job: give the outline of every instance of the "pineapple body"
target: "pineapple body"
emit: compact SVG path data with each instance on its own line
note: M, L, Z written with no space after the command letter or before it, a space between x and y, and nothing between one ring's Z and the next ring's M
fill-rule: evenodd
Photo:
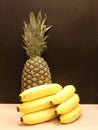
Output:
M26 65L25 63L22 75L22 85L21 83L22 91L24 91L26 89L40 85L44 84L48 84L52 82L51 80L51 76L49 68L47 62L41 57L37 56L35 57L30 58L26 61Z

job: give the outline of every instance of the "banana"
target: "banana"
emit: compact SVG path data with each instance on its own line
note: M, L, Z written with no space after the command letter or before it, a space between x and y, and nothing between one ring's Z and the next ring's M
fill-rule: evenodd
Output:
M31 113L27 114L25 114L19 119L21 119L21 123L22 122L25 124L35 124L40 123L53 119L57 117L57 116L54 112L54 111L56 107L57 106L53 107L43 110Z
M50 99L54 96L53 95L51 96L49 96L34 100L33 101L25 102L21 104L17 107L17 111L24 113L28 113L37 111L52 107L53 105L48 101L50 100L52 100Z
M65 114L61 115L60 115L59 119L60 117L60 122L62 123L66 123L64 124L69 123L70 123L74 121L79 118L81 114L82 108L80 104L78 104L73 110Z
M34 100L39 98L52 95L56 93L62 89L62 86L56 83L52 83L50 84L46 84L35 87L33 87L23 91L23 92L19 94L20 100L23 102Z
M55 112L58 116L60 114L64 114L70 111L77 106L80 100L79 95L75 93L71 98L57 106L56 110L55 108Z
M72 96L73 96L76 90L74 86L72 85L66 85L64 88L55 94L50 102L52 104L57 105L55 104L60 104L67 100Z

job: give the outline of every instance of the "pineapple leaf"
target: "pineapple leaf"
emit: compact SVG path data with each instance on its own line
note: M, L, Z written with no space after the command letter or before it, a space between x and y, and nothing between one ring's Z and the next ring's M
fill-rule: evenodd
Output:
M37 16L37 17L36 21L39 22L39 21L42 22L42 17L41 10L40 10Z
M24 25L24 28L27 28L27 25L25 21L23 21Z
M42 31L45 25L45 23L47 16L45 14L45 17L42 22L41 27L41 29Z
M52 26L47 27L45 32L46 32L53 26L51 25Z
M48 35L44 37L43 40L44 42L49 36Z
M31 12L30 15L30 23L33 29L37 28L36 27L36 21L35 16L33 12Z

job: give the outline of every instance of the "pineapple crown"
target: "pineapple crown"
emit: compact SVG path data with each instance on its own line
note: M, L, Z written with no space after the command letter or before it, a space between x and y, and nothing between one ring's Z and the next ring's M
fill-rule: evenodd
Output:
M24 28L23 26L24 34L22 35L23 37L24 45L23 47L26 51L27 55L31 57L40 56L41 56L41 55L43 52L44 51L47 49L47 44L46 40L48 36L47 34L46 36L46 32L52 27L50 26L46 26L45 23L47 17L46 14L44 18L42 18L42 14L40 10L37 15L37 16L36 18L33 12L32 12L29 14L30 20L27 24L24 20Z

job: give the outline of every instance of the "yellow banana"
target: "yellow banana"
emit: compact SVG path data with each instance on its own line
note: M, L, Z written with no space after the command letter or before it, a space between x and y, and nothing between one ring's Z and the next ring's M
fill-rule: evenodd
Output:
M76 89L75 88L73 85L68 85L63 88L63 89L56 93L50 102L52 104L60 104L67 100L74 95Z
M31 101L22 103L23 104L20 104L17 108L18 111L24 113L28 113L37 111L41 110L52 107L53 106L49 101L49 99L50 101L53 96L48 96L46 97L45 97Z
M19 94L20 100L23 102L34 100L39 98L52 95L56 93L62 89L62 86L56 83L52 83L50 84L46 84L35 87L33 87L23 91L23 92Z
M66 123L64 124L69 123L70 123L74 121L79 118L81 114L82 108L80 104L78 104L73 110L65 114L61 115L60 115L59 119L60 117L60 122L62 123Z
M71 98L64 102L58 105L56 109L55 110L55 111L57 115L62 114L64 114L70 111L77 106L80 100L79 96L77 96L79 95L75 93Z
M56 118L57 116L54 112L54 111L56 107L53 107L43 110L31 113L23 115L21 118L21 122L23 122L25 124L35 124L43 122Z

